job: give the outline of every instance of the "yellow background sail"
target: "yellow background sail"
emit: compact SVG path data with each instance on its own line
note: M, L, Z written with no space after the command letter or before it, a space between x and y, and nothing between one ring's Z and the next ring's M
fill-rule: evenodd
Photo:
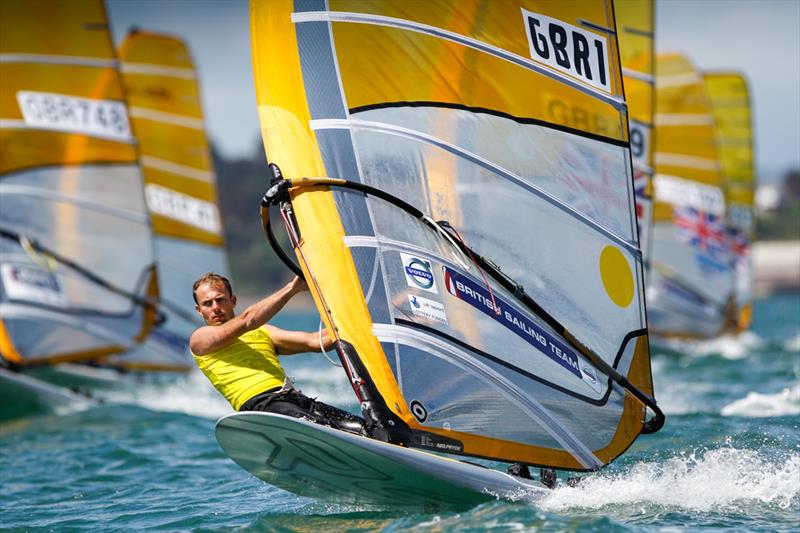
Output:
M719 157L715 119L702 77L687 58L679 54L661 54L656 59L656 118L653 240L652 267L659 275L648 288L648 306L651 330L663 335L690 337L709 337L718 335L730 318L733 286L729 239L725 233L727 211L725 194L726 180Z
M652 189L654 134L653 130L655 97L654 26L653 0L616 0L614 4L626 100L629 109L631 152L634 169L634 182L637 198L637 216L639 223L640 243L644 256L647 260L650 248L649 244L652 221Z
M120 47L121 70L133 128L137 137L139 153L144 177L144 191L147 208L154 232L157 270L166 320L153 333L148 345L115 361L126 367L147 370L189 370L195 366L187 354L187 338L198 323L190 296L193 281L205 272L212 271L226 275L228 271L214 170L205 129L197 74L187 46L177 37L137 29L128 34Z
M729 224L737 233L732 238L741 240L736 242L734 251L737 264L737 307L738 315L736 327L741 331L748 328L752 319L752 270L750 254L750 245L755 237L754 201L755 193L755 173L752 122L752 110L747 82L740 73L708 72L704 74L704 83L709 96L716 124L721 162L725 174Z
M100 0L57 2L4 0L0 20L0 160L2 206L0 221L4 230L35 240L47 249L75 263L127 294L139 296L158 296L152 273L152 247L150 228L144 215L141 181L116 60L103 4ZM5 302L0 323L0 347L4 358L20 364L92 359L119 352L143 339L151 329L154 315L119 293L110 292L74 269L39 256L29 247L19 248L4 239L2 254Z
M193 240L219 246L223 244L215 178L203 121L203 115L194 66L188 51L183 42L175 37L138 30L127 36L119 50L127 99L129 104L132 124L138 140L144 175L146 196L156 234Z

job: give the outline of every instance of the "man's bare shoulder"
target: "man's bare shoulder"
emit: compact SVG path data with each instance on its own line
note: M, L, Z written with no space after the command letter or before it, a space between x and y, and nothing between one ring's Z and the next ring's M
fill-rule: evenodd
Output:
M220 325L209 325L203 326L195 330L190 337L189 346L193 354L200 356L209 354L226 346L232 342L238 337L240 333L236 323L232 320Z

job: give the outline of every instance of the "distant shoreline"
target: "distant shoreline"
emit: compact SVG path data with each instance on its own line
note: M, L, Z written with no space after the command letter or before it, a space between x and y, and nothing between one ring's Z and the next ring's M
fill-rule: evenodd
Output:
M754 275L754 296L767 296L776 292L795 291L800 291L800 239L790 241L758 241L754 243L752 252Z

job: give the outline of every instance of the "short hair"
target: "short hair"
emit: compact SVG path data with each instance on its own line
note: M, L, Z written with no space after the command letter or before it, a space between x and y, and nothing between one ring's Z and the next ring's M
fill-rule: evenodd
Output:
M204 274L194 282L192 291L194 300L196 304L199 304L196 294L197 288L202 284L206 283L216 285L222 284L226 289L229 296L233 295L231 283L227 278L218 274L211 272L209 272Z

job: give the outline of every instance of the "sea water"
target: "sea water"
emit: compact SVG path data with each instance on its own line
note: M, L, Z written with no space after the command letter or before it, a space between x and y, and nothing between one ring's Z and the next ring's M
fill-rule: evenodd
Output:
M752 331L735 338L725 338L703 343L666 345L654 353L653 370L657 399L667 415L666 425L658 434L641 436L621 458L599 473L587 475L574 488L564 483L538 500L523 495L516 501L492 501L467 509L418 510L370 509L327 505L274 488L251 476L223 455L213 436L214 420L231 410L199 374L167 385L141 385L136 390L112 394L105 405L26 416L0 424L0 530L51 531L89 530L304 531L637 531L690 529L768 531L796 531L800 525L800 295L784 295L756 301ZM284 358L301 389L321 400L355 410L354 397L340 369L331 365L319 354ZM310 313L283 313L275 323L284 328L316 329L318 319Z

